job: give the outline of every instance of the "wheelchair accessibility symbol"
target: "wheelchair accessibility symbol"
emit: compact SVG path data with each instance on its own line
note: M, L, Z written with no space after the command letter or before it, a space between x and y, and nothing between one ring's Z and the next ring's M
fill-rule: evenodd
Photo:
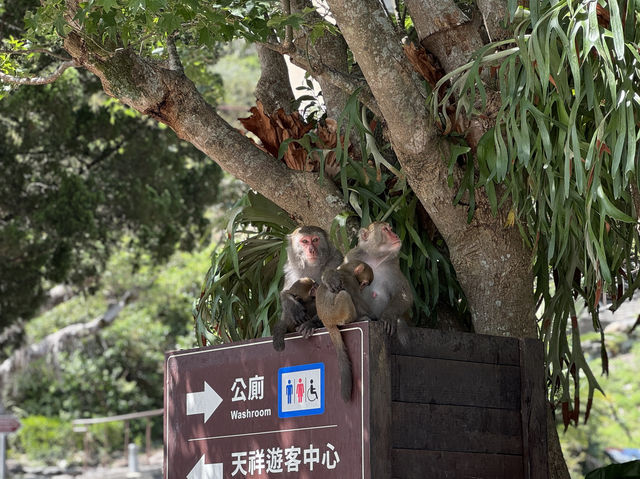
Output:
M278 372L278 414L280 418L321 414L324 412L325 394L325 370L323 362L280 368Z

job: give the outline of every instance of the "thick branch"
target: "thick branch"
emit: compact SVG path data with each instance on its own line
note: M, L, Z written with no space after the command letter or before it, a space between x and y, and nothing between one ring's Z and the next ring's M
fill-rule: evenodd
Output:
M417 31L419 39L424 47L438 58L445 71L449 72L467 62L472 54L483 45L479 32L479 22L471 22L452 0L408 0L406 3Z
M257 52L261 67L261 75L255 89L255 97L261 102L268 113L272 113L281 107L286 113L291 113L291 107L294 100L294 95L290 85L287 65L282 54L275 51L262 44L257 44Z
M483 17L485 28L491 42L499 41L510 37L512 33L503 26L507 24L508 16L508 4L507 0L477 0L477 5Z
M53 73L47 76L42 76L26 78L14 76L0 72L0 82L21 85L43 85L52 83L60 77L65 70L71 67L77 67L78 65L73 59L60 64Z
M317 174L294 171L263 151L224 121L202 97L195 86L185 75L144 60L129 50L121 50L106 58L101 58L89 52L79 36L71 34L65 39L65 49L79 62L101 79L105 92L139 111L168 125L183 139L191 143L214 160L225 170L274 202L290 213L299 223L314 224L328 228L334 217L346 208L336 187L329 180L319 184Z

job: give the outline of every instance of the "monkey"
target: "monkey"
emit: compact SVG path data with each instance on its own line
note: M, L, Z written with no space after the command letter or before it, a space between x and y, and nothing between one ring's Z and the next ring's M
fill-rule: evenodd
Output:
M327 268L336 269L342 262L342 255L329 240L327 233L321 228L314 226L302 226L293 231L287 238L287 261L284 266L284 284L280 294L282 312L280 320L273 328L273 345L275 350L280 351L284 350L284 334L297 330L307 337L313 332L317 319L310 316L303 304L287 291L301 278L307 277L320 284L322 272Z
M384 222L373 222L366 228L360 229L358 237L358 245L346 254L345 263L359 261L367 263L373 269L373 280L369 287L360 291L360 299L366 303L371 319L380 320L384 325L385 330L389 336L396 334L398 339L401 343L406 344L408 337L408 330L407 321L413 302L413 295L409 282L400 270L399 263L399 253L401 246L401 240L393 231L389 224ZM331 289L336 289L338 281L335 274L325 276L330 285Z
M288 290L284 291L300 304L301 304L304 310L305 317L307 321L317 316L316 303L316 292L319 285L312 278L304 277L296 281Z
M352 392L352 365L338 326L347 324L360 319L368 319L369 311L366 302L361 299L360 292L373 281L373 269L367 264L360 261L345 262L335 270L327 270L322 276L322 282L318 287L316 294L316 305L318 317L329 333L332 342L336 350L341 381L341 396L346 403L350 400ZM339 288L340 289L331 289L327 282ZM330 276L334 276L333 280L328 280Z

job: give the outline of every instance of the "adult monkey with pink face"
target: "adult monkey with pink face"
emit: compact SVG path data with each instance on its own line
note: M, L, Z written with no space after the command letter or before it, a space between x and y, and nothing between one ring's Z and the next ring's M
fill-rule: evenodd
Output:
M310 278L320 285L322 274L326 269L335 269L342 263L342 254L331 244L325 231L317 226L302 226L293 231L288 237L287 256L287 261L284 267L284 284L280 294L282 312L280 321L273 328L273 345L276 350L280 351L284 349L284 335L297 329L306 337L313 333L314 328L321 324L311 311L303 305L291 291L294 284L303 278Z
M367 305L372 317L383 322L386 332L390 335L397 334L400 341L404 343L408 340L407 322L413 302L413 295L409 282L400 269L399 264L399 252L401 248L401 240L393 231L389 224L384 222L375 222L360 230L359 235L358 245L346 254L345 263L360 261L368 264L373 271L373 280L369 286L360 291L361 298ZM333 291L340 289L338 275L333 272L328 272L324 277L325 284Z

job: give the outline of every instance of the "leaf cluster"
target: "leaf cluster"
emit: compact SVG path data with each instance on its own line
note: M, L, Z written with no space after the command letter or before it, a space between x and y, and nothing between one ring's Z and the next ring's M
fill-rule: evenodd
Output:
M66 3L58 0L49 0L35 11L29 12L25 18L28 30L35 36L49 36L54 33L63 37L73 30L82 35L100 49L112 50L119 47L153 48L156 41L162 41L177 32L190 38L192 42L202 46L213 47L219 42L228 42L235 38L244 38L250 41L265 41L276 27L283 30L286 25L299 25L308 11L294 15L285 15L280 12L280 3L274 0L221 0L214 2L202 2L195 0L88 0L79 2L72 22L65 22ZM74 27L74 22L81 27Z
M64 282L91 289L99 281L99 274L112 249L126 232L132 245L152 253L157 261L166 260L176 247L191 249L198 243L209 225L204 215L207 206L215 201L221 173L219 167L190 145L180 141L165 129L116 102L105 99L98 83L90 78L80 78L70 70L57 83L40 88L21 88L0 102L0 156L3 166L3 180L0 184L0 296L0 329L17 319L30 317L42 303L46 284Z
M485 134L478 146L477 163L466 163L471 180L466 186L471 190L483 187L494 211L505 201L511 201L511 216L532 252L532 267L536 275L535 295L541 307L541 334L547 347L547 360L551 399L562 404L565 424L579 419L579 381L583 373L589 384L586 417L589 413L594 390L600 388L582 352L577 321L578 310L584 305L592 315L594 329L599 332L599 305L607 293L615 308L639 286L637 262L638 242L636 199L639 185L637 144L640 137L638 126L640 103L639 5L634 1L618 0L583 2L566 0L529 2L529 8L517 8L515 1L510 2L512 18L517 24L513 39L490 45L479 51L475 60L444 78L437 89L450 79L452 87L441 102L434 99L434 106L445 114L448 100L457 95L457 114L477 115L487 106L488 95L484 82L488 71L495 71L501 100L493 128ZM603 371L607 370L606 353L602 335Z

